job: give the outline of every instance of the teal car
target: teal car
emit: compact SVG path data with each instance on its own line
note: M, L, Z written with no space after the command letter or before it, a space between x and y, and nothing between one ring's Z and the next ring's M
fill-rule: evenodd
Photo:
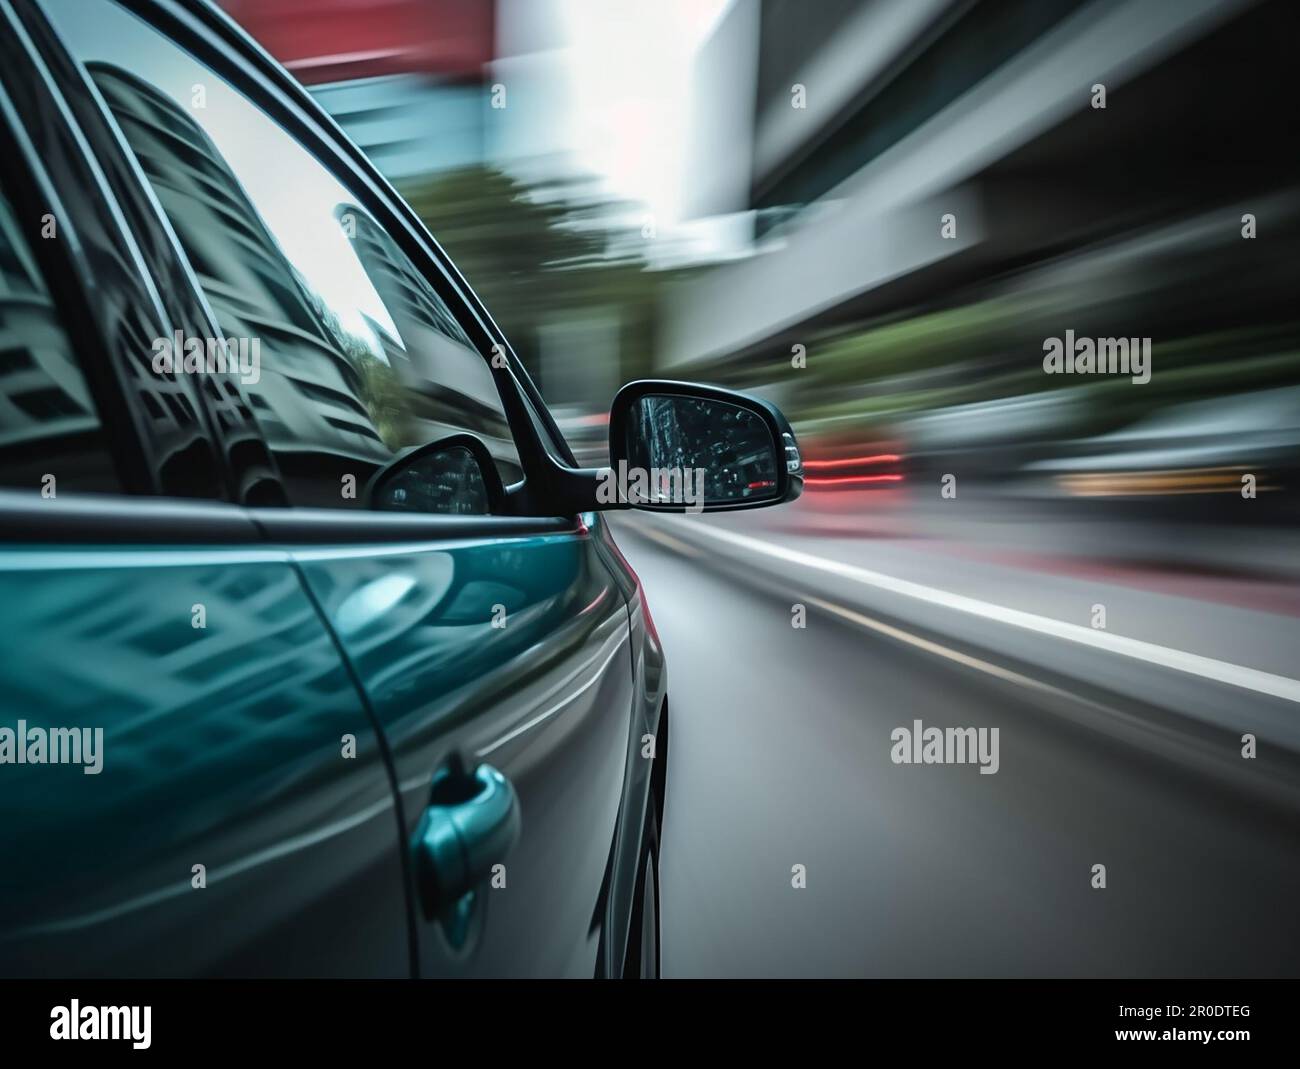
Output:
M601 515L609 510L696 511L774 506L802 488L799 448L785 418L765 401L701 385L649 380L626 385L611 403L609 467L580 468L505 336L411 210L293 79L213 6L177 0L0 0L0 904L0 976L652 976L658 973L658 859L668 751L667 671L644 594Z

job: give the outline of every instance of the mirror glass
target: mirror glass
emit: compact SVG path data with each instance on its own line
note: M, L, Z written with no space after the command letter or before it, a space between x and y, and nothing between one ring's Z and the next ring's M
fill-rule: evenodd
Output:
M716 505L778 496L778 451L767 422L755 412L728 402L684 396L651 394L636 400L627 425L628 500L636 504ZM637 494L639 473L649 491Z
M395 462L392 471L381 479L373 489L371 507L379 510L466 515L487 515L491 509L489 493L479 462L472 452L463 446L451 446L441 449L412 455L409 460Z

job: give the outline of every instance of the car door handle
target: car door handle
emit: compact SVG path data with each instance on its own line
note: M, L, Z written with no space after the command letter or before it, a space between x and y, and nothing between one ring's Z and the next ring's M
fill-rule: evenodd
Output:
M490 875L493 867L502 861L519 836L521 828L520 802L511 783L501 772L484 763L469 774L456 761L435 774L429 804L422 816L413 841L415 881L425 919L430 921L443 914Z

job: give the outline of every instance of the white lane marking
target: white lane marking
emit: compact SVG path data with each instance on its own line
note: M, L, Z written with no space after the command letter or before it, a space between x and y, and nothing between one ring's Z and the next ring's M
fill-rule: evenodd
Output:
M814 596L806 596L804 600L828 612L858 625L889 636L897 640L1009 682L1071 698L1075 696L1051 685L939 644L860 613Z
M1126 742L1135 742L1161 754L1180 753L1183 760L1203 763L1208 760L1216 773L1221 772L1220 753L1208 753L1182 734L1106 704L957 651L815 596L804 596L805 601L858 626L885 634L894 639L1003 680L1067 700L1071 705L1087 707L1111 721L1107 733ZM1086 720L1067 711L1064 715L1073 721L1097 730L1100 722L1094 716Z
M793 564L830 574L885 591L1007 625L1060 639L1300 704L1300 681L1271 673L1035 614L983 601L811 554L715 527L696 524L693 532Z

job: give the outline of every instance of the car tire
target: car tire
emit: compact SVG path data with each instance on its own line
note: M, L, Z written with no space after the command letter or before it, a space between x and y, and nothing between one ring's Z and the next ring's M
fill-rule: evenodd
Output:
M661 900L659 874L659 843L666 799L666 781L668 752L668 704L665 697L656 734L656 763L653 771L642 839L642 855L638 866L636 901L633 909L625 958L624 978L633 979L659 978L661 959Z
M624 972L624 979L657 979L660 975L660 912L658 818L656 800L652 795L647 806L641 859L638 867L636 900L632 915Z

